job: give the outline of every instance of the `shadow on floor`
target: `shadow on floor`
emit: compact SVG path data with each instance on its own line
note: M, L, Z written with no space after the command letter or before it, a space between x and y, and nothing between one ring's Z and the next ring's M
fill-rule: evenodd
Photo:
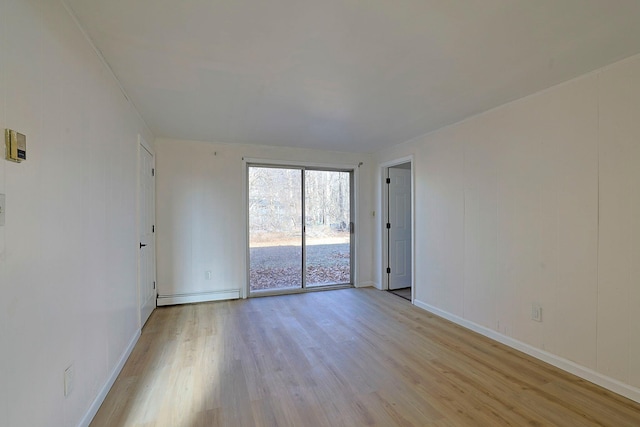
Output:
M409 301L411 301L411 289L412 288L408 287L407 288L403 288L394 290L388 290L388 292L389 292L400 297Z

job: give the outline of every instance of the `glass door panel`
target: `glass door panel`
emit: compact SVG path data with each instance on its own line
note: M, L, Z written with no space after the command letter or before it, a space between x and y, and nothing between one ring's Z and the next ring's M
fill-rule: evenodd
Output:
M305 205L305 287L312 287L351 283L351 269L350 262L351 246L350 217L351 205L350 189L351 177L350 172L314 170L304 170Z
M271 167L260 167L250 166L248 170L249 228L249 272L250 292L267 291L302 288L302 170Z

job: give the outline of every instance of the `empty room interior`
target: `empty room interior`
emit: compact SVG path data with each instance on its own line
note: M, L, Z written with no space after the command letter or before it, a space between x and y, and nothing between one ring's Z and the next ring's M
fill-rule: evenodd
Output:
M633 0L439 0L380 2L359 1L257 0L214 1L0 0L0 123L5 139L0 181L0 425L10 427L65 426L521 426L640 426L640 273L640 2Z

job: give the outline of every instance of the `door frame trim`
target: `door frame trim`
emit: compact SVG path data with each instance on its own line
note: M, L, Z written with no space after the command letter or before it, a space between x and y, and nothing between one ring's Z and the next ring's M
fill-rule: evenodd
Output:
M248 196L248 171L250 166L304 168L332 171L339 171L350 172L352 177L351 200L351 217L354 224L354 230L351 240L351 285L337 285L329 287L332 289L337 289L341 286L348 287L356 287L357 281L359 274L359 267L357 262L358 250L358 241L357 237L359 232L358 209L358 205L357 201L360 164L321 163L317 162L298 161L243 157L243 213L245 222L244 233L244 238L246 250L245 257L244 280L244 284L241 289L241 293L240 298L245 299L249 297L260 296L266 296L270 294L282 294L283 292L274 291L276 292L267 291L258 293L250 294L249 272L250 266L249 227ZM314 287L312 288L303 288L303 291L321 290L325 287Z
M414 155L410 155L385 162L379 164L381 200L379 220L379 230L381 230L381 260L380 264L381 284L382 290L389 290L389 277L386 271L389 253L388 248L388 235L386 227L388 211L387 209L389 201L388 190L386 180L389 168L403 164L409 163L411 167L410 179L411 183L411 205L410 209L411 213L411 302L413 305L415 298L415 268L416 264L415 259L415 215L415 174Z

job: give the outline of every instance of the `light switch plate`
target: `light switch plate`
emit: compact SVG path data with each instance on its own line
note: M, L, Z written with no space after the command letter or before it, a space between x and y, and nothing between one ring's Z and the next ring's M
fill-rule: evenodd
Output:
M6 207L5 198L5 194L0 194L0 226L4 226L5 224L5 215Z

